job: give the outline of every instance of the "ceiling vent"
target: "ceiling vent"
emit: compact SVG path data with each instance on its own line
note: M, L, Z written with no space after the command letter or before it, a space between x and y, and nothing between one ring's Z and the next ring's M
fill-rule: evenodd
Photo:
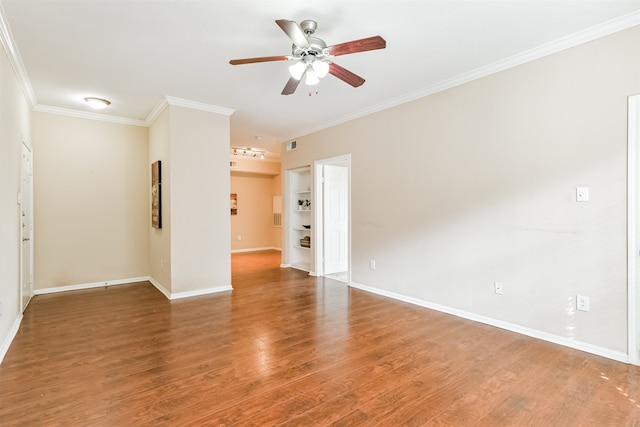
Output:
M286 146L286 150L289 151L295 150L297 147L297 141L293 140L295 141L290 141Z

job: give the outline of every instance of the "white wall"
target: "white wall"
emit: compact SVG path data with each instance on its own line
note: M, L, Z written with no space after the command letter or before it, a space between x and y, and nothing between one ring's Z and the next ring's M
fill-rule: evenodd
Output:
M0 309L0 362L3 357L18 326L20 317L20 288L19 271L20 249L20 214L17 198L20 188L20 172L22 141L31 142L30 127L30 108L7 57L4 49L0 49Z
M640 92L640 30L639 26L400 106L297 139L299 149L283 153L283 170L346 153L352 153L352 281L373 289L535 331L570 342L575 341L619 356L627 353L626 296L626 144L627 96ZM591 312L575 312L575 294L591 296ZM591 202L581 204L575 201L575 186L590 186ZM504 282L504 296L493 295L493 281ZM376 260L377 270L368 269L371 259Z
M230 122L229 116L169 105L169 114L171 141L171 179L169 183L171 198L171 293L179 293L231 286L229 191L230 186L229 161Z
M81 285L109 281L118 281L141 278L149 275L149 197L148 128L38 112L33 112L33 119L35 235L34 244L35 259L34 284L35 290L72 285Z
M154 282L169 293L172 291L171 284L171 188L171 165L169 109L165 108L162 112L153 122L149 128L149 157L148 162L149 166L156 161L160 160L162 165L161 170L161 198L162 228L158 229L152 228L150 221L147 226L149 230L149 263L150 275Z

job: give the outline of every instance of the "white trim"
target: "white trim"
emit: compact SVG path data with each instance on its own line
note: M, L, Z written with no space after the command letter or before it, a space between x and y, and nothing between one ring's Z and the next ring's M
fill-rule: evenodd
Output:
M273 247L258 247L260 248L255 248L237 249L231 250L231 253L237 253L252 252L261 251L272 250L281 251L281 248Z
M324 218L323 214L324 210L324 161L320 160L316 160L313 165L314 183L315 187L314 190L315 200L312 201L314 208L313 212L314 220L312 232L314 245L314 266L319 275L324 275Z
M149 281L149 277L147 276L145 277L141 277L106 281L96 282L81 284L69 285L54 287L39 289L34 289L34 295L40 295L47 294L70 291L88 289L110 286L135 283L138 282Z
M29 207L29 218L30 236L27 236L31 239L29 247L28 261L30 269L29 274L30 278L29 289L29 299L23 307L24 297L24 274L25 262L24 251L22 246L24 242L24 226L19 226L19 237L20 255L19 268L20 274L19 287L20 285L19 294L20 301L19 303L20 311L22 314L35 294L33 289L35 277L34 270L34 243L35 231L34 220L35 216L34 203L34 166L33 159L34 155L32 147L27 143L21 134L22 143L21 152L21 157L24 156L24 148L29 152L30 181L28 187L28 199L26 203ZM23 206L25 203L25 192L23 176L24 172L24 160L22 157L20 165L21 169L19 214L24 214Z
M167 100L166 97L163 97L158 104L155 105L152 109L148 115L145 120L145 126L148 127L152 125L152 124L159 115L163 112L165 108L169 105Z
M0 2L0 44L2 44L6 53L10 64L19 81L30 108L32 108L37 104L37 100L28 76L27 72L12 36L9 25L5 17L5 13Z
M165 96L166 101L171 105L179 106L187 108L205 111L223 115L227 116L231 116L235 111L234 109L223 107L185 99L169 96Z
M149 277L148 280L154 287L164 295L167 299L171 300L171 294L168 290L152 277Z
M571 348L625 363L629 363L628 355L624 353L597 346L584 342L572 340L556 335L484 316L414 298L364 285L351 282L349 286L365 291L423 307L492 326L496 327Z
M280 268L292 268L292 265L287 263L281 263L280 266Z
M5 338L0 349L0 365L9 349L11 344L17 333L21 324L23 316L21 312L16 318L11 328Z
M233 290L231 285L222 286L175 293L171 293L152 277L146 276L141 277L108 281L96 282L47 288L34 290L34 295L39 295L78 290L97 288L108 286L131 284L139 282L149 282L164 295L167 299L172 300L209 294Z
M33 111L54 114L65 116L80 118L127 125L146 127L146 122L142 120L134 119L91 112L82 111L73 109L50 106L38 104L33 107Z
M144 127L149 127L168 105L174 105L204 111L211 112L228 116L232 115L236 111L231 109L189 100L168 96L164 96L160 102L155 105L145 120L135 119L123 117L83 111L73 109L36 104L31 106L34 111L95 120L114 123Z
M497 73L559 52L632 27L640 24L640 11L635 11L564 37L490 64L437 83L422 89L369 107L342 118L301 131L298 135L285 136L281 141L292 140L304 135L308 135L344 123L415 100Z
M638 287L638 272L640 265L639 255L640 251L638 239L639 231L638 217L640 208L638 194L640 187L638 180L640 173L638 158L640 151L640 94L628 97L628 167L627 171L628 199L627 207L628 251L628 350L629 362L635 365L640 365L639 329L640 305Z
M217 293L221 292L232 291L233 289L231 285L215 287L183 292L173 293L170 292L165 288L161 284L151 277L149 277L145 280L147 280L159 291L169 300L173 300Z
M156 104L149 114L144 122L144 126L149 127L153 122L163 111L168 105L173 105L220 114L228 116L232 115L235 111L235 110L227 108L184 99L165 95L158 104Z
M195 290L191 291L187 291L175 293L172 293L169 299L173 300L192 297L206 295L216 293L224 292L233 290L233 288L230 284L225 286L221 286L209 288Z

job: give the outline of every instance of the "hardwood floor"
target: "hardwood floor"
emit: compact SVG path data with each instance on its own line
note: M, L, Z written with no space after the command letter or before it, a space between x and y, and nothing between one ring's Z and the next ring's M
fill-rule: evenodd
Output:
M279 251L232 255L234 291L170 302L148 282L35 297L26 311L21 327L0 368L0 426L258 426L268 425L419 426L640 426L640 370L635 367L353 289L335 280L310 277L300 271L279 268Z

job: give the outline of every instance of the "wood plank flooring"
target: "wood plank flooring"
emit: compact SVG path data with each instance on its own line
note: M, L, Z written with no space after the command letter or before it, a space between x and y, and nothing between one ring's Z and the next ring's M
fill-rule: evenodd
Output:
M300 271L279 268L280 252L269 251L232 255L234 291L170 302L148 282L105 288L36 296L26 311L22 325L0 368L0 426L11 426L425 426L640 426L640 372L639 368L353 289L335 280L311 277Z

